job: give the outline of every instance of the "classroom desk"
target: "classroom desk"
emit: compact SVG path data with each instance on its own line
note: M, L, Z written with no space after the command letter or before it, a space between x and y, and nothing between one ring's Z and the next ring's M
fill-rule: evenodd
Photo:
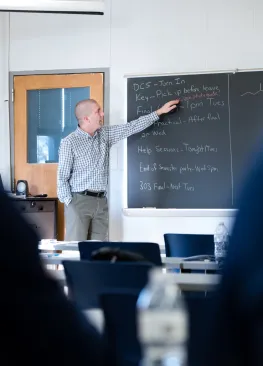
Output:
M211 271L217 271L218 269L218 265L216 262L210 261L185 261L184 258L176 257L164 257L163 256L162 261L166 268L171 268L183 270L190 270Z
M219 283L220 279L220 275L214 274L198 274L194 273L194 274L175 273L174 276L176 282L182 291L202 291L200 292L210 291L214 290ZM66 279L65 275L64 270L60 270L56 271L48 271L49 274L63 286L67 285L66 284Z
M218 267L217 263L213 262L205 261L186 261L182 258L174 257L168 257L162 256L162 262L165 268L168 269L192 270L209 271L217 271ZM41 253L40 255L42 258L44 263L48 265L61 265L64 260L80 260L79 253L73 252L74 253L63 254Z
M176 282L182 291L197 291L202 292L211 291L215 290L216 286L220 283L220 280L221 276L217 274L200 274L192 273L194 274L177 273L179 274L174 274L174 276L176 280Z
M39 244L39 249L41 252L50 252L46 255L43 253L42 256L46 259L44 259L46 264L50 264L59 265L64 260L69 259L79 259L78 248L78 242L54 242ZM186 270L198 270L211 271L215 271L219 268L215 262L205 261L184 261L183 258L173 257L165 257L165 250L164 246L160 247L162 259L162 261L166 268ZM67 254L63 253L58 255L57 251L67 252ZM52 253L57 253L56 254L52 256ZM72 252L72 255L69 253Z
M79 252L74 255L72 254L65 255L67 254L62 254L52 253L54 254L48 253L40 253L40 257L42 258L43 264L48 265L62 265L62 262L65 260L80 260Z
M56 241L52 242L52 240L50 243L46 242L42 241L44 242L40 242L38 248L42 251L78 251L78 242L76 241L69 241L71 242L61 241L62 242ZM165 254L165 248L164 246L160 246L160 248L161 254ZM88 246L88 241L87 244Z
M47 251L52 252L67 250L72 251L78 251L78 242L76 241L71 241L65 242L67 241L46 240L42 240L39 244L38 246L39 250L43 251Z

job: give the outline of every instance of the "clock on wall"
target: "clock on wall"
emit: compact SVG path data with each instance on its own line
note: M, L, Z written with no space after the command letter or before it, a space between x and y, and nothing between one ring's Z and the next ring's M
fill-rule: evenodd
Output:
M19 196L25 196L27 197L29 195L28 182L25 180L18 180L16 186L16 195Z

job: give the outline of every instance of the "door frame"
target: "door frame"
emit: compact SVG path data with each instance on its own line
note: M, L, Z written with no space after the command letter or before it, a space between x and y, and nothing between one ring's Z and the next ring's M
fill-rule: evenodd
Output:
M89 68L87 69L70 69L48 70L26 71L21 71L17 72L15 71L9 72L9 120L10 142L10 184L11 190L15 190L14 175L14 104L13 100L14 90L14 77L19 76L42 75L78 74L97 73L103 73L104 75L104 124L109 126L109 119L110 107L109 103L110 99L110 68Z

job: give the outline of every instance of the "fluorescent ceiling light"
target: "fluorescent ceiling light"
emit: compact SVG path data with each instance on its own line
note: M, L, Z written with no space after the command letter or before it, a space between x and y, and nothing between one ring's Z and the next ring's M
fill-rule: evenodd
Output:
M104 0L0 0L0 12L6 11L9 12L23 12L46 13L64 13L93 14L104 15Z

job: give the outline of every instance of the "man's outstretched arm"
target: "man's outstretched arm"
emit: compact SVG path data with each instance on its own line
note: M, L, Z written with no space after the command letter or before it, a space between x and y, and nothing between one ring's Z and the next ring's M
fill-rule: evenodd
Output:
M116 125L105 127L107 133L110 146L132 135L140 132L147 128L157 121L162 114L165 114L170 112L176 108L180 100L177 99L164 104L161 108L154 112L150 114L141 117L126 124Z

